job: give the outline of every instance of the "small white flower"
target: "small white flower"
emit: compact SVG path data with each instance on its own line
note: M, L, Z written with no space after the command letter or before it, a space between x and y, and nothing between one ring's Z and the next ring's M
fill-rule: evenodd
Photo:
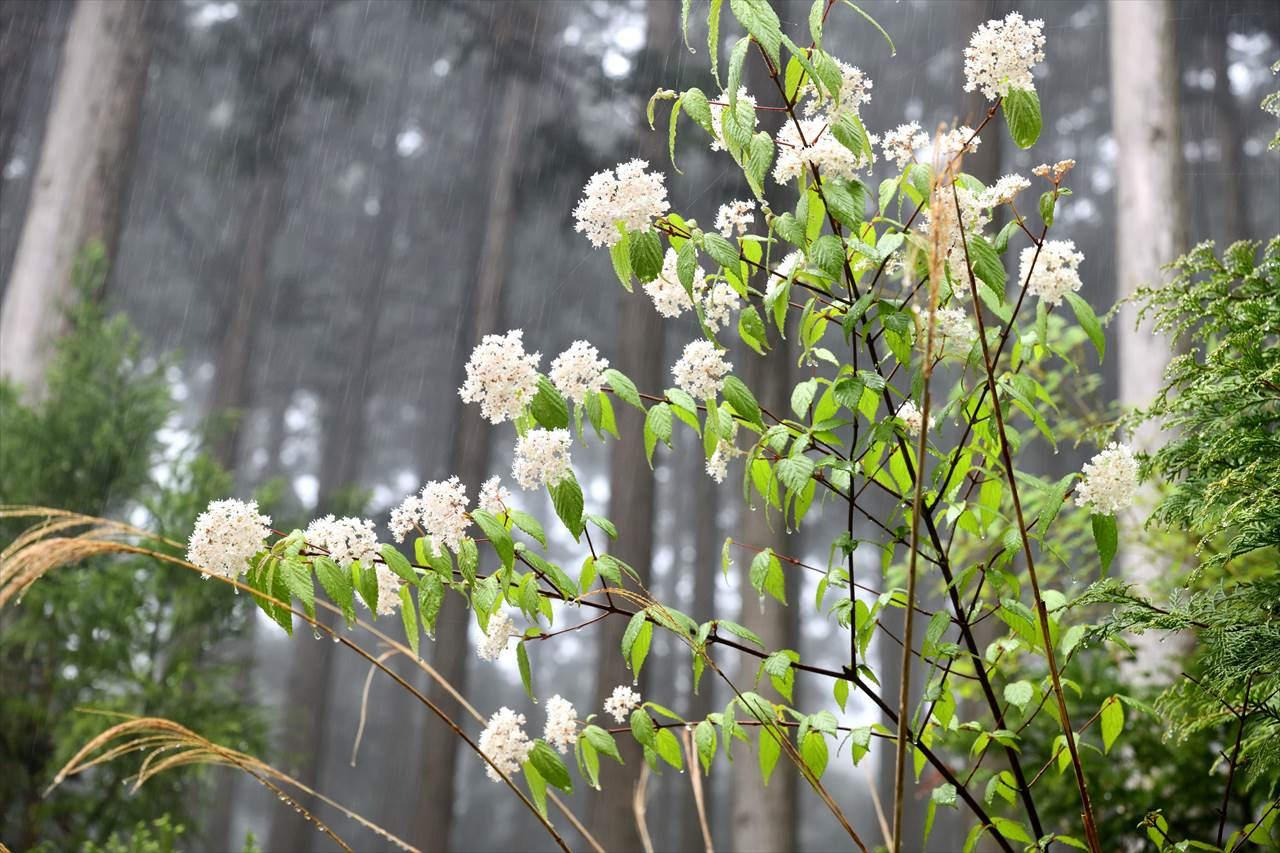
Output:
M935 335L942 340L937 349L944 354L966 357L977 339L977 333L964 308L939 308L935 315Z
M601 358L597 348L585 341L578 340L553 360L551 367L549 377L554 386L567 398L579 404L583 403L588 395L599 392L604 384L603 374L609 365L608 360Z
M546 706L546 721L544 731L544 739L563 754L576 742L578 738L576 710L572 704L559 695L555 695L548 700Z
M920 434L923 423L922 413L913 401L905 401L897 411L897 417L902 420L908 434L915 436ZM929 421L930 429L933 425L934 420L931 416Z
M939 134L935 142L936 152L940 167L944 167L952 160L962 153L967 154L974 153L981 144L981 137L974 134L972 127L960 126Z
M504 706L491 716L478 741L479 750L488 758L492 765L486 764L486 773L491 780L501 783L502 777L498 770L510 776L519 772L533 748L533 743L522 728L526 721L524 714L518 714Z
M936 191L939 195L937 203L925 206L919 228L927 234L931 244L937 245L944 254L953 279L961 284L957 291L961 297L968 294L965 249L959 220L956 214L956 204L957 198L963 218L963 234L966 238L982 232L990 222L990 211L984 206L983 199L965 187L957 186L953 197L951 187L938 187Z
M994 184L987 189L983 196L984 206L989 207L1012 203L1019 192L1030 187L1030 181L1020 175L1010 174L1002 177Z
M743 454L743 450L738 449L732 442L721 438L712 454L707 460L705 467L706 473L717 483L723 483L727 475L727 469L730 459Z
M723 384L724 376L732 370L732 364L723 358L721 352L713 342L700 338L686 345L681 357L673 367L672 372L676 385L697 400L707 400L713 398L720 390Z
M822 115L828 122L833 122L841 115L847 113L858 115L862 106L870 102L873 81L857 67L836 59L835 62L841 72L842 80L838 106L835 100L827 96L819 98L816 87L811 79L807 79L800 93L800 97L809 96L809 100L804 104L803 111L807 119Z
M234 499L212 501L206 510L197 517L188 545L187 560L202 569L232 580L248 569L247 561L262 549L264 541L270 533L271 517L259 513L257 501L244 502Z
M465 536L470 522L467 516L467 501L465 487L456 475L447 480L428 482L421 491L422 525L433 547L438 549L442 545L456 552Z
M777 153L773 176L777 183L786 184L816 166L824 177L854 178L860 170L870 169L874 161L874 151L870 150L856 154L836 139L825 118L800 119L798 130L795 122L786 122L776 135Z
M1008 95L1011 88L1034 91L1033 66L1044 59L1043 20L1026 21L1018 12L1011 12L1002 20L991 20L978 27L964 52L965 92L981 89L985 97L991 100Z
M554 486L572 474L570 452L572 440L567 429L550 429L534 428L518 439L512 469L513 477L522 489L532 489L543 485Z
M605 170L592 176L584 188L584 195L574 211L576 230L585 233L594 246L613 246L622 238L616 223L620 222L629 232L647 229L655 218L662 216L669 208L664 176L657 172L647 172L648 162L636 159L618 165L615 170Z
M497 660L507 647L511 638L520 634L519 630L504 611L498 610L491 614L489 618L485 635L477 644L477 652L480 659L487 661Z
M409 495L403 499L400 505L392 509L388 526L396 543L402 543L407 535L411 534L416 528L420 527L423 508L421 495Z
M1077 251L1073 241L1050 240L1044 243L1037 259L1034 245L1024 248L1021 254L1020 279L1027 282L1027 289L1050 306L1059 305L1066 293L1079 291L1082 285L1078 270L1079 263L1084 260L1083 254Z
M740 298L736 290L726 280L721 280L709 289L702 304L704 318L708 328L714 333L718 331L722 326L727 326L734 312L740 308Z
M641 695L626 685L619 685L613 689L611 696L604 702L604 711L611 716L620 724L625 723L631 711L641 704Z
M1138 487L1138 464L1129 445L1112 442L1082 467L1083 480L1075 489L1076 502L1078 506L1089 508L1091 512L1103 515L1114 515L1132 504Z
M390 615L395 613L401 602L400 597L400 590L401 582L398 576L384 564L376 564L376 574L378 589L377 606L376 611L378 615Z
M721 235L726 238L730 238L736 228L738 235L745 235L753 222L755 205L753 201L734 200L720 206L715 222L715 226Z
M378 544L373 522L366 519L347 517L339 519L331 514L310 523L304 532L304 538L309 545L322 550L337 564L345 568L358 561L365 566L371 565L377 552Z
M931 138L921 130L921 126L917 122L913 121L899 126L896 129L885 134L881 142L884 159L893 161L900 172L915 161L916 152L928 146Z
M500 485L500 478L495 475L484 482L481 487L478 500L478 507L499 516L506 511L506 507L511 499L511 493L504 487Z
M678 255L674 249L668 248L665 254L662 270L656 279L642 285L645 291L652 301L659 314L668 318L675 318L681 315L684 311L692 309L692 303L686 290L679 280L677 271ZM692 288L695 296L699 296L706 288L704 269L699 266L695 266Z
M509 330L505 335L486 335L480 344L474 348L466 365L466 380L458 392L464 403L480 403L482 415L494 425L520 417L524 406L536 392L538 383L537 367L541 357L539 353L526 354L523 344L523 331Z

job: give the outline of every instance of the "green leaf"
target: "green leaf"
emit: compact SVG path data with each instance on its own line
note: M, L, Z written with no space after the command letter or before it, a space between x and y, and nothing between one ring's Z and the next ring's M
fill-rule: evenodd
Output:
M712 259L723 268L735 270L740 266L739 248L733 243L716 233L711 232L703 235L703 248Z
M760 594L767 594L786 605L785 588L785 581L780 562L771 549L767 548L754 557L750 566L749 579L752 587Z
M630 729L635 740L643 746L653 748L655 743L657 729L651 717L645 708L637 708L630 714Z
M420 580L418 594L418 606L423 627L429 637L434 637L436 621L444 599L444 586L440 576L434 573L427 573Z
M518 667L523 685L531 700L535 699L531 684L531 669L525 641L521 640L517 645L517 657Z
M957 790L954 785L947 783L943 783L934 788L931 793L931 801L938 805L953 808L957 808Z
M540 543L543 547L547 547L547 542L544 530L536 518L522 511L508 508L507 513L516 527L523 531Z
M716 625L718 629L722 629L740 638L761 648L764 648L764 644L761 638L749 629L735 622L723 620L716 620Z
M694 736L694 741L697 752L705 773L709 773L711 764L717 748L717 737L715 727L709 720L704 719L695 727Z
M404 585L400 587L401 613L405 632L411 649L417 658L419 652L419 645L420 641L418 619L409 585Z
M482 530L505 567L509 569L514 565L514 543L509 533L503 524L490 512L478 509L471 512L472 519Z
M1023 680L1004 685L1004 697L1006 701L1022 710L1031 702L1034 696L1034 689L1030 682Z
M745 384L735 376L731 374L725 377L722 389L723 396L738 415L748 422L762 428L764 426L759 406L753 394Z
M1038 204L1040 214L1046 227L1052 227L1055 217L1055 211L1057 195L1052 189L1041 194Z
M985 284L998 298L1003 299L1006 283L1006 273L996 249L980 234L970 234L969 239L969 250L975 276Z
M1102 575L1106 575L1118 549L1118 534L1116 518L1113 516L1094 513L1091 517L1091 525L1102 568Z
M418 583L419 577L403 554L392 545L384 543L379 547L379 552L388 567L399 577L414 584Z
M836 122L831 126L830 131L843 146L858 156L863 156L870 151L870 143L865 129L857 115L847 110L842 110ZM826 188L824 183L824 196L826 193Z
M547 783L567 793L572 793L572 785L568 770L555 749L541 739L537 739L534 743L529 756L529 763L533 765Z
M810 731L805 734L800 746L801 756L806 766L817 780L821 778L827 765L829 755L825 737L820 732Z
M699 88L693 87L684 93L681 100L681 104L686 114L705 130L715 136L719 136L713 129L711 112L707 97Z
M860 181L832 178L823 181L823 193L828 209L840 223L851 229L855 229L864 218L867 193L865 186Z
M643 402L634 383L626 376L614 368L609 368L604 373L604 378L615 393L621 400L641 410L646 411Z
M718 57L720 48L719 29L719 22L722 0L711 0L708 15L708 44L712 74L718 86L720 82L718 72Z
M376 616L379 593L375 567L373 565L367 566L362 566L358 563L353 563L351 568L354 583L369 609Z
M758 131L750 138L743 164L744 174L757 198L764 198L764 182L774 158L774 143L769 134L763 131Z
M1124 728L1124 716L1123 705L1117 696L1113 695L1105 699L1102 707L1100 723L1105 752L1109 752L1111 747Z
M780 739L784 735L771 726L761 726L758 742L758 761L763 785L767 785L781 753Z
M530 404L530 411L534 418L539 424L548 429L560 429L567 428L569 424L569 412L567 403L561 394L545 376L539 375L538 382L538 388Z
M548 488L557 515L577 541L583 529L582 517L584 505L583 493L576 477L570 475Z
M647 611L643 610L633 615L624 633L622 640L622 652L634 674L637 678L647 656L650 647L653 631L653 623L647 620Z
M616 740L610 733L595 724L584 726L582 737L593 747L600 752L615 759L621 765L623 761L616 744Z
M610 248L610 255L614 270L619 280L629 293L632 289L631 279L632 275L632 270L630 258L630 236L622 233L619 240Z
M350 573L340 568L331 558L324 556L312 557L312 563L321 585L331 600L341 608L348 626L355 620L354 605L354 588Z
M663 262L663 251L660 238L654 229L630 233L630 259L632 268L637 278L644 284L657 278L661 271Z
M664 728L657 731L655 742L655 750L662 759L678 770L683 769L683 753L678 740L672 731Z
M644 435L646 455L651 468L653 467L653 452L659 438L670 447L672 432L672 411L670 405L664 402L653 406L648 410L644 426Z
M529 760L522 765L526 782L532 798L540 814L546 818L546 782Z
M1081 327L1086 333L1095 347L1100 361L1103 359L1105 350L1105 338L1099 320L1088 302L1074 292L1065 292L1065 297L1072 308Z
M279 563L279 576L289 594L297 597L302 604L305 612L310 616L314 616L314 584L310 567L299 558L290 556Z
M780 51L782 35L778 16L766 0L730 0L730 7L735 17L750 34L761 44L774 66L780 66Z
M844 248L839 238L832 234L824 234L814 241L809 250L809 260L820 269L834 279L838 279L842 273L845 260Z
M806 487L816 468L816 463L808 457L801 455L782 458L776 464L774 469L778 479L789 491L800 492Z
M1040 135L1042 122L1038 96L1035 91L1012 88L1002 101L1002 111L1014 142L1021 148L1025 149L1034 145Z

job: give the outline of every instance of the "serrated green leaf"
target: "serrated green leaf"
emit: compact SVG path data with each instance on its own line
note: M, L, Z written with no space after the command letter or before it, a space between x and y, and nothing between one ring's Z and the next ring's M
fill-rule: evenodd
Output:
M1019 147L1025 149L1034 145L1040 135L1042 122L1038 96L1034 90L1011 88L1003 100L1001 108L1013 140Z
M1073 292L1066 292L1064 296L1072 308L1079 324L1089 337L1095 348L1101 362L1105 353L1105 337L1099 321L1091 306L1081 296Z
M636 278L642 283L653 281L661 272L663 261L663 249L658 233L654 230L630 232L630 263Z

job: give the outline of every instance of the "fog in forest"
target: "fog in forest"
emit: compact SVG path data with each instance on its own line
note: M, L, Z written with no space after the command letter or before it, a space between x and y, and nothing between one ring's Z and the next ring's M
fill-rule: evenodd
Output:
M509 471L513 426L491 427L460 405L461 366L480 335L518 327L546 364L577 338L589 338L618 369L657 388L697 325L688 319L658 325L646 297L620 292L608 256L574 232L571 212L592 173L636 156L667 173L673 206L709 225L723 200L750 197L739 170L686 125L676 146L678 181L667 156L667 103L650 131L643 110L655 88L715 87L707 72L705 2L694 0L687 50L680 40L680 3L657 0L421 0L188 0L146 4L129 39L137 82L97 108L118 111L124 145L99 189L119 220L105 243L111 265L100 298L138 328L148 358L170 358L165 377L180 408L162 433L174 453L199 437L234 477L234 496L259 495L283 531L326 513L358 512L384 524L389 509L428 480L459 474L471 485ZM355 655L299 626L291 640L251 608L250 631L231 636L210 625L210 654L249 661L234 688L267 727L265 759L424 850L553 850L553 844L516 800L484 777L484 768L422 705ZM868 0L861 5L892 35L899 55L858 14L833 14L825 39L875 81L862 121L877 133L914 119L926 127L980 121L987 102L962 91L961 50L977 24L1015 9L1045 22L1049 53L1035 80L1048 122L1038 148L1021 152L996 128L964 166L983 180L1069 157L1079 162L1055 231L1085 253L1083 296L1100 308L1116 300L1116 145L1112 133L1107 2ZM1275 234L1280 192L1270 141L1276 122L1257 105L1277 84L1269 66L1280 56L1280 15L1268 1L1174 3L1186 234L1221 241ZM704 475L702 452L684 437L649 470L642 457L612 461L600 444L574 450L588 511L609 514L623 535L617 549L648 570L654 593L702 621L717 613L757 622L763 602L740 584L743 553L721 574L721 542L758 522L741 509L741 465L719 487ZM85 0L7 0L0 8L0 288L11 283L43 159L60 72L76 59L70 33ZM194 849L240 849L249 831L265 850L335 850L332 841L252 780L218 768L196 790ZM475 624L455 601L422 656L457 683L483 717L505 704L542 718L525 695L513 654L491 664L474 655ZM617 659L618 633L582 631L530 645L539 697L559 693L589 709L628 673L598 674L601 650ZM891 802L892 752L874 747L858 765L834 753L825 782L856 826L876 826L871 786ZM730 695L709 678L693 696L684 647L657 636L643 679L690 719L724 707ZM650 831L657 850L702 849L687 776L670 769L649 781ZM843 849L848 839L783 768L766 796L798 801L778 812L795 850ZM833 621L775 626L809 662L838 668L848 650ZM815 565L824 565L844 511L818 508L798 531L772 531ZM706 789L712 833L729 850L738 814L733 770L720 762ZM305 802L360 850L394 849L313 797ZM400 656L387 664L450 709L473 736L482 727ZM1033 464L1047 477L1076 469L1088 452L1066 445ZM777 0L785 31L807 44L809 2ZM1104 385L1084 401L1105 414L1122 366L1107 358ZM552 534L551 555L576 569L583 549L561 530ZM852 698L841 723L876 723L875 708ZM789 596L808 603L821 573L792 577ZM616 507L652 505L652 537ZM597 795L580 784L567 800L585 820ZM934 838L964 833L961 815L943 812ZM525 493L524 508L549 517L546 494ZM919 827L926 802L907 802L908 821ZM740 35L726 14L722 50ZM797 679L797 706L818 687ZM901 652L878 635L871 654ZM558 626L585 616L560 608Z

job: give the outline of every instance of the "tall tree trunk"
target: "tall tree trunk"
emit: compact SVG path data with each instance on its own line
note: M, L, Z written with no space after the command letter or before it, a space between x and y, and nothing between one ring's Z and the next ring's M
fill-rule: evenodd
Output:
M611 487L608 516L620 533L610 551L635 569L646 586L650 578L655 522L655 482L640 439L643 429L643 415L625 405L617 408L618 429L624 440L611 444L609 462ZM592 798L588 828L607 851L640 850L641 843L633 809L633 795L643 760L639 749L624 738L619 740L625 764L620 767L606 761L601 768L601 790ZM660 316L638 295L620 310L617 320L617 367L631 378L641 390L653 392L663 388L664 329ZM600 623L596 638L597 654L593 708L600 708L616 686L631 683L634 677L619 651L626 622L610 619ZM646 9L646 60L662 67L676 37L678 8L670 4L649 0ZM640 156L660 171L667 158L665 139L661 134L642 132L638 145ZM649 68L651 75L658 76L658 68Z
M406 60L401 66L392 99L379 170L379 213L369 221L364 280L370 282L364 291L346 287L343 314L347 327L342 340L358 342L353 353L343 360L339 377L327 399L317 513L353 511L348 502L340 499L341 491L358 483L364 448L380 321L394 264L395 238L400 222L403 188L396 138L405 110L412 63ZM304 639L295 645L285 708L298 715L289 730L293 751L299 758L295 776L314 785L323 778L325 760L331 740L327 735L339 648L329 642L307 643ZM300 850L309 847L319 837L310 824L282 809L272 826L270 850ZM311 812L319 805L315 797L300 797L301 804ZM338 624L332 613L319 616L333 628Z
M795 850L797 839L796 804L798 773L785 755L780 758L767 787L763 785L755 756L741 753L732 766L734 851L770 851ZM759 635L769 652L794 647L791 613L802 603L794 600L800 586L794 582L794 571L785 570L788 606L766 597L762 602L747 578L751 554L735 554L741 603L739 622ZM763 405L774 411L783 410L790 391L788 363L785 358L763 358L743 350L736 366ZM777 553L792 555L792 537L786 532L787 524L782 516L764 507L762 499L756 497L757 509L740 513L733 538L758 548L773 547ZM751 690L758 668L757 660L744 656L734 681L739 690ZM786 701L775 693L765 677L758 690L775 701ZM770 736L762 730L759 737Z
M1222 182L1219 195L1223 202L1220 233L1222 245L1251 236L1249 216L1249 195L1244 151L1245 131L1238 103L1231 89L1229 77L1228 43L1229 33L1228 20L1229 8L1211 4L1206 11L1208 18L1207 38L1214 77L1214 89L1213 94L1215 133L1221 150Z
M1117 299L1124 299L1141 286L1160 286L1163 266L1186 249L1184 168L1179 129L1178 72L1175 43L1174 4L1169 0L1135 3L1113 0L1108 5L1113 129L1116 141ZM1172 355L1166 338L1153 332L1149 323L1138 326L1135 305L1123 304L1118 318L1120 403L1127 408L1148 405L1159 391L1163 370ZM1120 556L1124 577L1143 587L1158 578L1165 567L1131 547ZM1167 667L1178 653L1175 644L1161 644L1141 636L1135 640L1139 671L1149 672ZM1130 438L1137 448L1151 449L1159 434L1154 428L1144 428Z
M240 410L249 398L254 337L258 320L268 302L272 251L285 214L285 174L275 165L264 165L253 180L237 243L239 250L235 281L228 287L220 313L220 336L216 361L216 372L208 410L218 415L231 414L236 419L214 438L211 450L216 460L227 470L234 472L237 468L243 424Z
M25 221L0 313L0 373L39 395L52 346L63 330L61 309L72 293L71 275L74 259L88 240L100 240L110 258L116 253L134 156L133 145L140 117L151 44L151 3L126 0L82 0L73 11Z
M505 43L526 32L533 6L503 4L494 14L495 40L494 74L500 73L501 98L485 112L498 120L482 123L479 145L488 147L492 128L492 158L484 174L488 175L488 198L483 210L482 235L475 279L464 300L455 355L460 363L483 335L496 331L503 318L505 284L510 270L510 251L516 215L515 180L525 131L528 85L517 70L502 71L498 58ZM423 732L419 761L422 777L412 839L424 852L449 850L459 746L456 736L443 723L431 718ZM482 419L478 406L455 404L456 417L450 442L450 471L474 490L487 475L493 428ZM460 692L465 692L470 648L467 636L471 612L454 601L442 609L437 624L433 663L440 676ZM463 721L462 709L446 690L433 681L427 694L452 720Z

